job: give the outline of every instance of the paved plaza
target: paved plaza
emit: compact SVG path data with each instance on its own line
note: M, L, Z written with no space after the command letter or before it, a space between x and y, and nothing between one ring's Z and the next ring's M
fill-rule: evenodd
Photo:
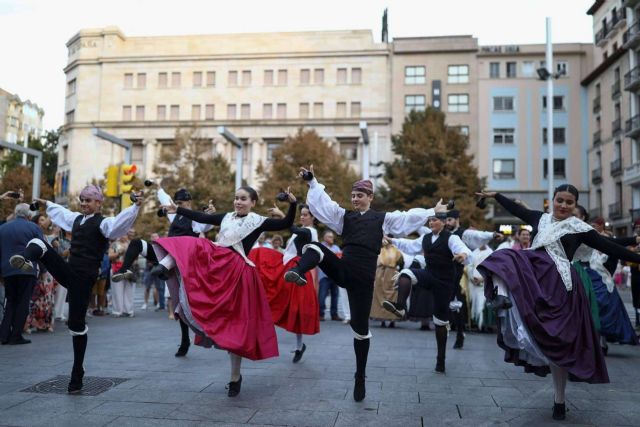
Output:
M569 384L568 389L568 416L565 422L551 421L552 393L551 379L524 374L520 369L503 363L493 335L469 333L463 350L450 350L454 340L450 335L446 376L434 374L435 344L433 331L420 331L415 323L400 324L397 329L382 329L372 322L373 337L367 375L367 398L358 404L352 400L354 361L350 328L339 322L326 321L321 324L321 334L306 338L308 349L299 365L291 364L295 336L278 329L281 357L259 362L244 361L242 393L236 398L227 398L225 387L228 380L229 366L227 353L192 346L187 358L178 359L173 356L179 341L179 325L167 319L167 312L137 311L135 318L91 318L86 376L127 379L106 392L93 396L74 396L20 391L60 375L68 375L72 362L71 341L65 328L59 325L54 334L40 333L32 335L30 345L0 347L0 426L229 426L246 425L349 426L532 425L640 425L640 348L612 345L607 360L612 383L604 385Z

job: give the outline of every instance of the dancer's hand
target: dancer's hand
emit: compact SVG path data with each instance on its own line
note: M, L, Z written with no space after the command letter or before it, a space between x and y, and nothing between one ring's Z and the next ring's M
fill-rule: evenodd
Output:
M135 205L140 207L144 200L144 195L143 191L137 191L139 192L134 192L132 193L135 197L136 198Z
M493 235L494 240L500 242L504 241L505 237L504 234L498 232L494 232Z
M476 193L475 194L476 196L484 198L493 198L496 196L497 192L484 190Z
M39 198L33 198L32 201L37 202L41 205L45 207L46 208L49 201L45 199Z
M280 219L285 218L286 215L279 209L275 203L274 204L272 208L268 208L267 211L272 218L278 218Z
M313 165L310 165L308 169L301 167L300 168L298 176L302 179L308 182L309 181L313 180L314 176L314 172Z
M447 211L447 205L442 203L443 199L440 199L437 203L435 207L434 206L434 211L437 213L446 213Z
M285 192L285 193L288 197L288 201L292 204L297 202L297 201L296 197L292 194L290 187L289 186Z
M164 209L167 214L175 214L177 211L177 207L173 201L170 201L170 204L166 205L162 205L161 208Z
M453 258L453 261L457 262L462 264L467 258L467 254L463 252L460 253L456 254L455 254Z
M383 241L382 239L383 245L388 245L392 244L392 238L386 235L384 236L383 237Z
M205 213L211 215L215 213L216 211L216 209L213 203L213 200L209 200L208 204L207 209L204 210Z

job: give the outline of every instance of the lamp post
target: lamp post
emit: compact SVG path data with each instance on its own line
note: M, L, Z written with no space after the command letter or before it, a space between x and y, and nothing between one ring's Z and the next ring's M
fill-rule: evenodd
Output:
M364 146L363 149L363 156L362 175L363 179L369 179L370 175L369 145L370 140L369 139L368 129L366 121L360 121L359 126L361 133Z
M125 148L125 164L132 164L132 150L133 144L130 142L123 139L119 138L114 135L104 131L98 128L93 128L92 131L93 135L117 145Z
M218 133L235 146L237 150L236 155L236 173L235 184L236 188L242 187L242 173L243 151L243 142L227 129L223 126L219 126L217 129Z
M42 152L37 150L31 149L27 147L23 147L18 144L14 143L10 143L5 141L0 140L0 147L21 152L23 153L23 156L30 155L35 157L32 181L32 198L40 197L40 185L42 170Z

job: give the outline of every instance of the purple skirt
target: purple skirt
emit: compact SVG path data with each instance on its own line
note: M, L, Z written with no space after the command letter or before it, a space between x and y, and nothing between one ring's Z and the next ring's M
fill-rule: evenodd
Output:
M604 357L599 344L599 336L593 324L585 291L576 271L571 266L572 290L568 292L554 263L544 249L515 251L510 249L502 249L494 252L477 268L485 278L485 294L488 298L492 297L494 286L493 279L494 275L505 284L522 321L530 336L544 356L553 364L567 369L571 380L592 383L608 383L609 379ZM511 347L505 344L499 330L498 343L505 351L505 361L524 367L525 371L545 377L550 371L548 366L534 366L529 364L526 357L520 354L520 349Z

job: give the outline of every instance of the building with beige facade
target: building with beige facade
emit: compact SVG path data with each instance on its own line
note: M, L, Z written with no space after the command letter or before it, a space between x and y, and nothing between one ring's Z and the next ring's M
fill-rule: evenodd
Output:
M29 136L39 138L43 133L43 124L44 110L30 100L23 100L17 95L0 88L0 139L12 143L22 142Z

